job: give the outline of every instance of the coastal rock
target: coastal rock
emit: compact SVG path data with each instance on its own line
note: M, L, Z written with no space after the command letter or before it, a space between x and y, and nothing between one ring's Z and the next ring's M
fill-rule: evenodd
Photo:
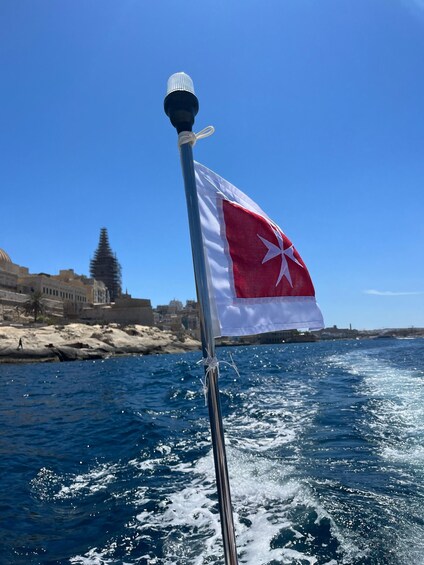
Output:
M200 342L188 337L183 340L178 339L176 335L156 328L137 325L121 327L116 324L102 325L89 325L77 323L67 325L45 326L0 326L0 363L64 361L102 359L114 355L120 355L172 353L179 353L200 348ZM18 344L22 341L22 347Z
M59 361L60 359L56 352L53 349L45 347L35 348L34 347L30 348L17 350L18 349L10 347L0 348L0 363L11 363L40 362Z

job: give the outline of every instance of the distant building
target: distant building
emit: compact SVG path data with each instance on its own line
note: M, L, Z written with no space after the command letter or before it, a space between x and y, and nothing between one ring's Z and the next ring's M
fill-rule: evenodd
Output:
M9 255L5 251L0 249L0 303L2 307L2 318L9 317L14 317L17 306L21 306L28 299L28 295L34 292L40 292L51 315L78 318L84 306L93 303L106 303L110 302L108 290L103 282L77 274L71 269L61 270L58 275L52 275L45 273L31 274L27 267L20 266L12 262Z
M315 334L310 332L300 332L295 329L292 330L283 330L271 332L266 333L254 336L253 339L257 342L261 344L276 344L298 342L313 342L318 340Z
M193 300L187 300L185 306L178 300L174 299L167 305L158 305L154 311L154 324L161 329L171 331L180 334L188 333L196 339L200 339L200 320L198 303Z
M83 302L91 304L101 303L99 304L106 304L110 302L110 297L108 289L105 284L101 281L93 278L89 278L84 275L77 275L71 268L66 270L60 270L58 275L52 276L52 278L59 280L65 283L73 285L77 284L81 284L85 287L87 300Z
M182 310L183 310L184 307L182 302L176 299L172 299L174 300L171 300L168 306L168 311L174 314L175 314Z
M13 263L9 255L4 250L0 248L0 288L6 290L13 292L17 292L18 282L18 278L23 275L28 274L28 269Z
M359 336L359 332L355 329L351 329L351 324L349 328L338 328L335 324L333 327L327 328L314 332L319 339L327 340L332 339L351 339Z
M105 279L114 291L114 302L111 303L110 290L104 281L76 274L73 269L60 270L56 276L46 273L30 274L28 268L13 264L10 257L4 250L0 249L0 320L12 320L20 315L18 310L28 299L28 295L35 292L40 292L50 317L105 323L113 322L123 324L137 324L150 326L154 324L152 307L149 299L132 298L130 294L121 294L120 267L109 246L106 232L104 228L101 233L99 248L92 262L93 268L106 273Z
M104 283L77 274L71 269L61 270L58 275L52 275L45 273L21 275L18 280L18 292L29 294L36 291L41 292L43 296L49 299L63 302L67 301L83 305L91 303L95 300L99 302L105 303L109 302L109 297L107 289Z
M108 234L106 228L101 228L98 248L90 262L90 273L91 277L104 283L109 291L110 299L113 302L121 296L121 267L109 244Z
M114 303L106 305L102 304L97 304L92 307L84 308L81 314L81 320L96 323L108 323L112 322L125 325L130 324L136 324L148 326L153 326L153 312L150 300L146 299L133 298L127 293L116 299Z

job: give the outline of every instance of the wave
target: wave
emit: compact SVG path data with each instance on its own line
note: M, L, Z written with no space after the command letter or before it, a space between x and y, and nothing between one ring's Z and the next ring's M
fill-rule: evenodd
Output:
M358 387L360 392L370 399L367 408L370 417L366 420L374 440L379 442L381 456L387 460L406 462L420 466L424 463L424 451L422 447L424 436L424 373L422 369L411 369L400 366L381 357L381 350L369 350L352 352L343 356L338 356L331 358L333 363L353 374L361 377Z
M387 544L391 549L393 562L400 565L412 563L422 563L424 559L424 512L422 508L424 469L424 373L422 369L411 365L408 348L403 347L379 348L356 351L329 357L329 362L357 378L356 387L357 393L367 399L362 411L358 416L358 430L367 442L370 450L375 453L377 460L369 459L363 470L369 472L369 493L376 508L380 508L382 527L386 529L383 538L388 535ZM384 488L384 494L380 491Z
M221 396L240 565L404 565L424 562L423 466L424 378L418 356L408 355L416 345L411 341L387 344L366 342L326 343L233 350L241 376L224 366L220 380ZM38 386L26 374L20 377L22 383L45 395L42 428L31 425L16 429L11 409L2 446L9 467L4 484L13 486L15 478L23 477L21 492L30 490L30 500L3 493L8 518L17 514L14 505L27 506L22 531L2 526L0 541L7 540L11 564L15 556L37 551L41 562L91 565L216 565L224 563L209 427L199 375L198 355L191 354L180 360L170 357L113 360L102 365L102 374L82 371L82 367L64 367L60 384L48 377L52 369L41 367ZM21 445L9 440L10 436L21 438ZM37 403L32 413L42 413Z
M107 488L116 478L116 474L119 468L117 464L99 464L87 472L80 474L70 474L60 475L47 468L41 468L35 478L31 480L30 485L32 492L41 500L81 499L83 497L93 495Z
M354 562L360 552L349 537L343 534L297 469L297 452L318 408L308 400L312 385L300 380L286 379L283 386L274 366L267 364L265 373L258 379L251 372L242 391L234 393L228 389L224 392L224 399L231 407L224 421L237 542L240 564L264 565L271 564L333 565ZM134 506L134 516L125 526L126 532L119 541L113 539L103 548L73 557L71 562L87 565L116 562L116 544L122 547L125 538L136 540L138 552L132 551L124 563L171 565L201 565L222 563L223 552L212 453L203 428L191 437L173 442L159 442L154 449L155 457L133 459L127 463L137 474L138 487L128 494L127 503ZM186 389L173 386L173 395L175 399L187 398ZM195 447L203 453L193 459L187 456Z

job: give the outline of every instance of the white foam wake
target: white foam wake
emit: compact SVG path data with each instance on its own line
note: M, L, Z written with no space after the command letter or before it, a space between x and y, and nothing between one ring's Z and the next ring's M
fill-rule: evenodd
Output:
M95 494L106 489L108 485L114 481L119 468L117 464L98 464L85 473L77 474L68 474L60 475L47 468L42 468L31 482L31 488L34 494L42 500L52 500L78 498Z
M380 455L387 460L404 462L421 467L424 462L424 451L423 447L424 433L424 372L420 369L410 369L400 368L377 356L377 352L371 351L357 351L338 357L332 357L332 362L352 373L363 377L359 391L370 399L369 409L371 417L368 422L374 437L380 444Z
M239 404L224 421L237 542L241 564L266 565L271 563L312 565L320 563L314 553L314 542L320 543L306 527L305 521L317 527L325 522L330 537L337 538L339 560L328 559L327 565L334 565L353 562L342 557L351 551L328 513L321 505L312 491L299 476L294 466L281 458L281 449L296 451L296 446L312 420L314 408L310 402L310 387L300 380L286 382L279 387L275 379L263 380L239 396ZM206 565L223 563L223 552L216 492L214 466L211 448L205 449L205 434L200 432L199 436L189 437L175 445L158 444L155 457L134 459L128 463L138 472L139 487L132 490L130 504L134 505L134 517L126 526L129 536L139 544L151 548L145 556L134 558L128 557L127 563L167 565ZM114 564L115 540L106 546L73 558L72 562L87 565ZM194 445L205 453L195 461L182 462L182 453L193 450ZM155 484L155 489L149 488L149 477L164 473L167 479Z
M368 398L365 410L362 427L370 445L375 447L381 461L381 475L386 484L386 491L391 490L393 494L374 494L375 501L382 509L388 521L388 528L393 529L392 544L392 551L399 565L424 562L424 513L422 508L424 468L424 371L420 368L406 368L382 358L382 351L378 349L371 349L366 351L357 351L331 358L333 364L360 378L358 382L358 392ZM393 479L383 478L387 472L393 473Z

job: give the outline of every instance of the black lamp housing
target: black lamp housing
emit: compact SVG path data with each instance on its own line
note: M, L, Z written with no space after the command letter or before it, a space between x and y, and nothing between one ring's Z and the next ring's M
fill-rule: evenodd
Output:
M164 109L172 124L177 130L178 134L184 131L191 131L197 114L199 109L199 103L197 98L194 93L193 83L190 77L184 73L176 73L169 78L168 83L168 91L164 101Z

